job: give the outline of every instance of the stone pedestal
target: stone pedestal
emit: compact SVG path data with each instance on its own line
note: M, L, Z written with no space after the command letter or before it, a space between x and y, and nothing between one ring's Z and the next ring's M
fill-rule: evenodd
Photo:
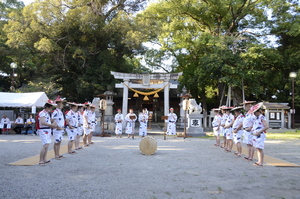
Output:
M179 102L180 112L180 116L177 122L177 124L178 124L180 129L184 129L184 112L185 112L182 107L183 101L182 103L182 98L180 104Z
M104 117L105 127L109 128L106 130L110 131L114 131L114 123L115 125L114 121L113 108L114 102L111 100L107 100L106 103L106 108Z
M203 118L203 114L195 114L191 113L193 114L188 114L187 118L188 122L187 129L187 136L206 136L206 135L203 130L202 123Z
M101 111L99 109L100 98L94 98L92 102L92 104L96 106L95 110L95 114L97 122L95 127L95 131L93 135L100 135L101 133Z

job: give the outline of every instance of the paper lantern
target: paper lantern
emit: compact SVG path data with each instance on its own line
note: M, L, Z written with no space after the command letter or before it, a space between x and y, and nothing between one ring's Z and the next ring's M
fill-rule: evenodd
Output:
M99 107L100 105L100 110L106 110L106 105L107 107L106 100L105 99L101 99L100 102Z
M183 110L189 110L190 105L190 101L188 99L184 99L186 100L183 100Z

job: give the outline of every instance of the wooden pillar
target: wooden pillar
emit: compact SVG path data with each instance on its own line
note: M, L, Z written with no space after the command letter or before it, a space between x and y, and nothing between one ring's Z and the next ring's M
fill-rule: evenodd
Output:
M285 122L284 109L282 109L281 112L281 128L284 129L285 127Z
M164 85L166 85L168 86L165 87L164 90L164 114L165 116L169 114L169 85L166 84L170 83L169 82L169 80L167 79L164 80Z
M128 110L128 87L126 85L128 85L129 87L129 81L128 79L124 79L124 83L126 84L125 86L123 83L123 96L122 109L122 113L125 119L126 114L127 116Z

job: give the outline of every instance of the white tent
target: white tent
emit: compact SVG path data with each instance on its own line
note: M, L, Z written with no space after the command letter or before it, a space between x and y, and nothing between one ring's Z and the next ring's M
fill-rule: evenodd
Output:
M45 103L46 103L48 99L47 95L43 92L39 92L23 93L14 93L0 92L0 107L23 107L35 109L33 108L38 107L43 107Z

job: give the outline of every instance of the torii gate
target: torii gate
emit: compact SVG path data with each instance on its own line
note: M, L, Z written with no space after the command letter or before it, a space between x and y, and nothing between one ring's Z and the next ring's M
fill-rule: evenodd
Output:
M127 113L128 105L128 90L129 88L138 89L159 89L164 88L164 115L168 115L169 113L169 89L177 89L177 84L174 84L170 83L170 80L178 80L178 79L182 74L182 72L178 73L169 73L141 74L127 73L123 73L111 71L111 74L114 75L115 80L116 79L122 79L123 81L124 82L115 84L116 89L117 88L123 88L123 94L122 111L124 116L124 118ZM142 80L142 83L135 83L131 82L131 80L135 80L135 82L138 80ZM155 84L153 80L158 80L156 84Z

